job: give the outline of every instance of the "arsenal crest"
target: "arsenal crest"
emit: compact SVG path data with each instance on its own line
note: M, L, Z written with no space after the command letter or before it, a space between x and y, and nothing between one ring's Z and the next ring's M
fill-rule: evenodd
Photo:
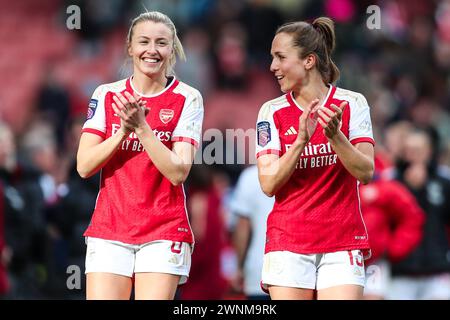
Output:
M174 115L174 110L170 109L161 109L159 113L160 120L165 124L166 124L171 121Z

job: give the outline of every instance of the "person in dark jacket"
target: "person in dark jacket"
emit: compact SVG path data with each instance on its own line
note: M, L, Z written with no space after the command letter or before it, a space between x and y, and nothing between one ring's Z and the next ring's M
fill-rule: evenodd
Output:
M375 172L373 181L369 184L360 186L361 211L368 231L372 257L366 261L366 285L364 289L364 299L373 300L385 299L387 295L391 278L390 271L390 265L403 259L411 253L419 244L422 238L423 226L425 219L425 214L410 191L398 181L392 179L384 174L391 165L379 151L375 157Z
M17 156L15 138L13 133L8 124L0 121L0 296L6 299L32 299L41 298L38 291L37 263L35 257L35 247L41 244L35 240L35 221L34 217L27 208L26 200L23 193L24 175L22 164L18 161Z
M437 153L433 146L438 145L436 136L431 130L416 130L411 132L405 141L405 150L403 158L397 164L397 179L405 184L415 197L426 214L426 218L423 231L423 238L418 247L404 259L392 265L393 279L389 294L391 299L405 299L409 300L422 299L450 299L450 249L446 228L450 223L450 180L442 175L438 169L437 160Z

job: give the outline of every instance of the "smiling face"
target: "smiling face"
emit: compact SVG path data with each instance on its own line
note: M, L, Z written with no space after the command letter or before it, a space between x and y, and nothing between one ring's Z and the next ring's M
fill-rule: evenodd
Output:
M174 53L173 46L173 35L170 29L163 23L156 23L152 21L145 21L137 23L134 27L131 42L128 47L128 54L133 58L134 72L139 72L151 78L165 77L167 68L170 64L170 60Z
M308 75L308 71L314 66L314 55L309 55L304 59L301 60L298 47L294 47L293 42L293 37L287 33L278 33L274 38L272 43L271 54L273 59L271 64L270 69L274 74L278 81L281 91L285 93L292 90L296 91L307 82Z

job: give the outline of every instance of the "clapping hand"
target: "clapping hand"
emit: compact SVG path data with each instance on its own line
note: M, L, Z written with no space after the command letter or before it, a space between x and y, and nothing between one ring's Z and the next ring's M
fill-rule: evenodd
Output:
M317 110L319 102L319 99L314 99L304 110L302 114L299 118L299 129L297 137L298 142L302 144L306 144L314 133L317 125Z
M332 103L331 106L335 111L329 109L325 107L320 107L317 112L320 117L318 117L318 123L322 126L325 135L328 139L332 139L337 134L341 127L341 123L343 112L345 108L348 103L345 101L339 105L339 107Z
M128 133L145 124L146 124L145 118L149 111L145 106L147 102L135 94L131 95L129 92L125 91L123 96L120 92L113 96L113 100L112 107L116 115L121 118L121 127Z

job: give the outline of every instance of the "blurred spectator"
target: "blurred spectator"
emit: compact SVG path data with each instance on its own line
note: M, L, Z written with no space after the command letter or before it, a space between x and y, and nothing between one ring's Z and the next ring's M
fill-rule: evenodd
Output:
M375 160L375 171L373 181L366 185L360 185L361 210L368 232L372 256L366 263L366 285L364 291L364 299L385 299L388 293L390 280L390 263L402 260L417 247L422 238L422 231L425 215L413 196L404 186L397 181L383 178L383 172L389 164L378 151Z
M228 288L228 285L222 271L222 254L225 247L225 228L221 208L221 199L213 185L211 172L207 168L203 168L198 165L193 165L189 176L187 192L189 196L187 205L190 216L190 221L195 239L195 247L192 256L192 262L190 275L187 283L180 287L179 298L186 300L209 299L214 300L223 299Z
M272 6L278 9L285 21L290 21L298 19L300 15L304 14L305 10L311 3L317 1L311 0L306 0L302 1L294 0L279 0L275 1L272 1Z
M67 251L67 243L61 234L64 221L64 215L59 206L60 199L67 194L66 178L68 169L66 164L58 158L56 140L50 124L44 121L38 121L31 125L29 130L22 140L22 152L23 158L27 165L24 169L24 174L20 189L24 199L25 207L24 211L28 214L27 218L32 226L32 246L33 260L42 272L40 282L42 292L54 297L59 296L66 291L65 278Z
M73 119L69 127L66 144L68 169L68 175L66 184L67 192L61 195L57 210L62 213L59 217L57 224L63 238L66 243L64 250L66 255L66 259L60 263L60 269L65 271L69 265L78 266L82 271L84 268L85 252L86 248L85 241L83 234L89 224L99 191L100 172L87 179L82 179L79 175L76 169L76 150L78 147L82 127L85 121L85 117ZM69 291L65 288L64 293L68 298L75 299L85 299L85 275L83 272L81 282L82 290L77 290ZM67 273L63 275L67 278Z
M442 165L440 168L440 170L442 174L450 179L450 141L446 141L442 152L439 156L439 163L443 164Z
M120 24L123 14L126 13L127 2L123 0L78 0L74 1L66 1L67 6L75 4L80 6L82 14L82 28L80 29L80 33L83 39L90 41L94 45L99 43L99 39L106 33L110 31L114 27Z
M435 152L440 152L444 146L444 139L450 137L450 118L448 113L444 112L437 102L433 98L422 96L416 102L409 110L410 117L413 123L420 128L425 129L434 127L437 141L431 141L438 144L434 147Z
M269 54L271 44L273 36L277 28L283 24L283 19L277 8L272 6L268 0L248 0L239 17L239 19L248 36L247 45L246 45L248 53L249 61L258 68L265 69L270 64L271 58Z
M61 85L50 65L48 69L44 74L46 74L42 82L42 86L38 94L38 99L37 103L39 112L50 122L55 129L55 136L57 140L58 148L62 150L65 139L65 131L68 124L70 112L70 103L68 91Z
M445 228L450 224L450 180L442 176L437 169L435 147L432 142L432 135L424 130L411 132L404 141L405 147L402 160L397 167L397 178L407 186L416 198L426 215L423 238L418 247L404 259L392 265L393 278L389 294L390 299L450 299L450 247Z
M392 163L394 168L401 162L404 154L404 149L405 147L404 142L411 132L413 128L413 126L410 122L406 121L401 121L393 124L387 127L385 131L384 136L386 151L386 156L390 158L387 160Z
M179 30L183 30L197 23L202 23L209 16L209 12L216 2L215 0L194 0L196 1L188 0L144 0L142 1L136 1L135 9L137 12L141 12L145 9L149 11L159 11L164 13L173 18L173 20L178 27Z
M211 39L218 39L223 27L231 22L235 22L239 20L239 16L241 13L245 5L245 2L241 0L215 0L210 10L206 23L208 30L211 35Z
M0 300L9 290L9 285L7 273L7 267L9 263L10 258L10 254L9 249L6 245L5 241L4 228L4 191L2 183L0 181Z
M392 92L385 88L381 87L376 87L371 90L368 99L372 100L371 107L371 118L373 126L378 128L382 128L393 119L395 115L397 110L397 106Z
M176 68L177 76L196 88L206 96L214 84L210 82L213 75L213 68L210 51L211 49L210 41L207 32L198 27L194 27L187 30L182 39L186 56L186 62L177 63Z
M7 269L11 259L11 248L6 244L5 227L5 190L4 186L5 182L4 172L8 173L14 165L13 140L12 133L7 125L0 122L0 199L0 300L9 290L9 284L7 272Z
M215 48L217 84L220 88L231 89L237 91L242 91L246 89L248 82L249 63L247 52L247 34L240 24L234 22L230 22L222 27L218 38L215 44Z
M5 123L0 122L0 298L14 298L20 289L17 288L15 281L11 286L9 278L14 277L19 273L26 259L27 253L25 247L27 243L24 214L23 210L24 206L23 200L19 193L15 187L17 169L15 143L14 138L9 126Z
M267 197L262 191L258 179L258 170L256 166L251 166L243 171L240 176L232 197L231 206L232 213L237 216L237 221L234 228L233 243L238 256L238 272L235 277L234 282L235 289L242 290L248 299L253 300L264 300L269 299L268 295L262 291L260 285L265 243L266 224L267 218L273 207L275 199Z
M34 222L25 209L25 200L20 189L22 183L21 178L21 170L17 161L15 140L12 132L7 124L0 122L0 219L2 223L0 234L0 238L2 238L1 250L1 264L7 268L10 285L8 287L5 277L0 282L6 298L14 299L35 298L41 296L37 287L38 281L35 271L37 271L35 261L32 252L32 244L35 228Z
M17 169L16 144L13 133L8 125L0 120L0 168L2 175L12 175Z

